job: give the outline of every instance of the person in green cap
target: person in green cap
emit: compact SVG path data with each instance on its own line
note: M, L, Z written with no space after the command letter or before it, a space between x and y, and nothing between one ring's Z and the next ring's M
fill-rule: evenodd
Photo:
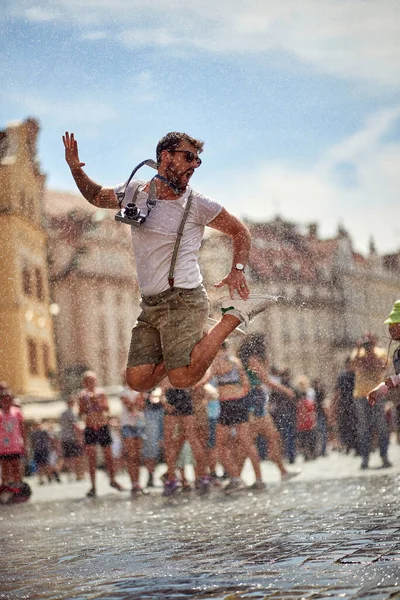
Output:
M400 386L400 344L393 354L393 363L395 374L386 378L384 382L382 382L368 393L367 397L370 404L373 405L380 399L386 397L389 391L394 388ZM395 302L389 317L383 322L389 326L389 334L392 340L400 342L400 299Z

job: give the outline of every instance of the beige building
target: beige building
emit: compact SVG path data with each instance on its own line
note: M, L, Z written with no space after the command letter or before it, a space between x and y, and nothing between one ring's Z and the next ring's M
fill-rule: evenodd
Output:
M13 123L0 133L0 284L1 291L0 302L0 376L22 400L51 399L57 395L55 351L47 272L47 233L43 223L42 204L45 177L41 171L36 154L36 142L39 128L36 120L28 119L23 122Z
M271 364L280 368L289 367L293 376L306 374L312 378L321 378L328 387L332 387L345 358L358 340L367 332L377 334L380 345L387 345L387 329L383 322L396 299L400 297L400 255L378 257L372 246L368 256L364 257L354 251L348 234L340 227L336 238L324 240L318 238L317 225L311 224L307 233L301 233L298 226L277 218L269 223L248 223L252 236L252 247L247 273L253 293L267 293L284 296L288 300L281 305L271 304L271 308L251 324L251 331L264 331L269 349ZM201 258L202 270L214 305L222 294L221 290L212 289L212 285L224 277L231 267L231 252L229 239L219 234L211 233L203 243Z

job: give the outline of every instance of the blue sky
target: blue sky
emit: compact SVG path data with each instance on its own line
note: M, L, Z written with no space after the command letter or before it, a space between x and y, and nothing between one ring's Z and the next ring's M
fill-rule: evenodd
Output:
M50 189L76 190L64 160L61 136L65 130L75 131L88 174L101 184L112 185L126 179L135 164L153 155L157 140L169 130L185 131L206 141L202 164L192 181L193 187L222 202L235 215L265 221L278 215L301 224L318 221L322 237L333 236L341 223L353 238L355 249L365 253L372 235L380 253L400 250L400 5L397 0L264 0L169 0L3 0L0 28L1 76L0 127L32 115L42 123L38 155Z

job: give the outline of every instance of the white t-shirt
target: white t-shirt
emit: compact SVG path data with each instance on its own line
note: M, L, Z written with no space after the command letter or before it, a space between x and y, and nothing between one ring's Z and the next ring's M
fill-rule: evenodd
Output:
M150 296L155 295L169 289L168 276L177 233L191 189L189 187L182 196L175 200L157 200L146 221L142 226L131 226L133 246L136 260L139 289L143 295ZM202 281L198 260L199 252L204 233L205 226L213 220L222 210L222 206L213 200L197 192L192 191L192 204L186 221L174 271L174 286L189 289L196 288ZM134 179L128 185L122 207L132 201L134 192L139 185L144 186L146 182ZM143 212L147 212L146 203L148 194L140 191L136 198L136 204ZM114 188L115 193L123 192L125 183Z

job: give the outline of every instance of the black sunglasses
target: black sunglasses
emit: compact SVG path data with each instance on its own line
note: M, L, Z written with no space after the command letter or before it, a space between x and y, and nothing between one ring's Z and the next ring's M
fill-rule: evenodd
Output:
M191 151L183 150L173 150L170 152L179 152L184 154L184 159L185 157L186 162L190 163L194 160L196 160L198 166L202 165L202 160Z

